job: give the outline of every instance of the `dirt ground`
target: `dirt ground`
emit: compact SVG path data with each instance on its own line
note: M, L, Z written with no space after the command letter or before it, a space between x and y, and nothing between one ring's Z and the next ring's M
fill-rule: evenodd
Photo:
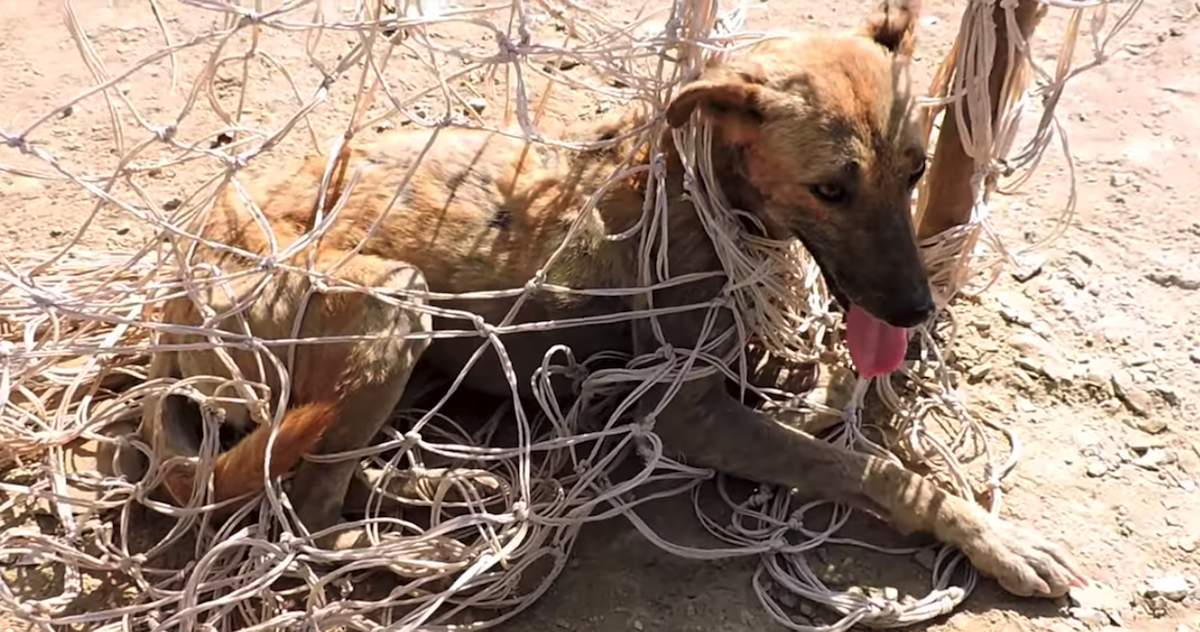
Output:
M977 410L1014 428L1024 443L1024 457L1006 487L1006 517L1030 526L1069 546L1096 585L1076 601L1017 600L986 580L957 612L916 629L944 632L973 630L1084 630L1109 626L1148 631L1200 630L1200 507L1200 425L1196 416L1200 392L1200 132L1200 3L1181 0L1150 0L1125 31L1108 64L1079 76L1068 88L1058 113L1068 133L1079 185L1078 209L1065 235L1044 252L1039 273L1022 281L1007 273L977 303L958 302L963 337L956 348L958 368L973 381L961 390ZM696 563L662 552L620 519L585 529L570 565L547 596L503 629L513 632L563 630L614 632L620 630L745 632L779 629L756 600L751 581L755 559ZM14 132L93 83L62 22L60 1L0 0L0 129ZM75 239L93 204L78 188L0 175L0 242L7 251L65 245ZM132 0L73 0L74 9L111 73L163 46L147 4ZM1067 198L1067 163L1053 151L1024 191L997 204L994 225L1012 246L1034 242L1051 231ZM60 156L67 165L106 174L117 161L107 108L94 98L45 124L32 139ZM866 1L769 0L750 19L751 28L849 26L866 13ZM183 104L198 62L181 59L179 87L170 92L171 65L161 62L123 83L123 90L151 116L166 121ZM962 2L927 0L921 33L918 80L922 88L956 34ZM877 579L924 595L927 572L912 560L831 548L824 555L832 563L848 555ZM79 238L90 248L129 249L146 237L135 219L106 208ZM657 531L680 543L709 543L684 501L669 501L645 512ZM265 125L276 111L294 111L295 99L278 72L267 72L277 90L256 92L246 108L250 120ZM596 118L614 105L602 98L561 93L549 107L552 119ZM146 192L159 203L188 194L201 177L182 168L158 175ZM166 20L180 40L212 27L212 16L165 1ZM343 89L313 118L322 138L338 131L339 114L354 99ZM1143 596L1144 583L1164 578L1190 580L1192 593L1179 601ZM1041 61L1052 59L1064 12L1054 10L1037 45ZM193 139L220 128L201 106L178 132ZM307 133L300 129L254 169L267 169L278 156L303 151ZM277 39L273 53L289 68L305 65L303 47ZM863 517L854 532L878 542L900 542L898 537ZM628 12L627 0L595 0L587 5L617 16ZM216 84L222 100L236 94L237 76L227 71ZM0 147L0 163L33 165L11 149ZM19 628L0 615L0 631ZM130 133L127 144L140 141L144 132ZM333 36L323 47L347 44Z

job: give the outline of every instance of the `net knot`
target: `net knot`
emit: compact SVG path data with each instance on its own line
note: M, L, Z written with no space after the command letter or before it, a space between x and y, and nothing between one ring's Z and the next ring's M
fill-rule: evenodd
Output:
M477 314L473 314L471 320L472 323L478 332L484 337L491 337L495 332L495 327L486 322L483 316Z
M541 289L545 282L546 278L546 273L544 269L539 269L532 278L527 281L524 287L527 292L533 292Z
M513 503L512 508L513 519L518 522L525 522L529 520L529 509L527 503L521 499Z
M26 139L22 136L10 136L1 132L0 133L4 138L4 144L19 151L23 154L31 153Z
M118 569L122 572L130 572L140 568L147 562L147 557L143 554L136 554L121 558L117 561Z
M178 130L177 126L173 124L153 128L153 133L157 141L165 143L171 142L174 138Z
M503 63L513 63L519 55L519 49L504 32L496 32L495 34L497 47L499 48L499 57L503 58Z
M248 152L233 154L228 154L224 156L227 168L231 171L237 171L246 167L249 163L252 154Z
M640 420L634 422L631 429L631 434L636 438L642 438L648 435L653 431L656 421L656 413L650 411Z

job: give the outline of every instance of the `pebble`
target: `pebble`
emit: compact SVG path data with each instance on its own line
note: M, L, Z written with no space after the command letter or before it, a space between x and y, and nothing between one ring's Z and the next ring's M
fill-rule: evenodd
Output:
M1071 615L1086 624L1100 626L1115 625L1120 626L1122 622L1118 611L1125 600L1111 588L1099 582L1091 582L1086 586L1072 589L1068 596Z
M1174 387L1166 385L1155 385L1152 390L1158 394L1166 403L1172 406L1180 406L1180 398L1178 392Z
M992 368L992 364L982 364L974 366L968 371L967 375L968 383L975 383L981 381L988 375Z
M1000 315L1007 323L1028 327L1034 322L1033 316L1023 311L1010 307L1005 306L999 310Z
M1194 363L1200 364L1200 347L1196 347L1190 351L1189 356L1190 360Z
M1144 453L1152 449L1161 448L1165 447L1165 441L1159 437L1142 435L1128 439L1125 444L1130 450L1136 453Z
M1142 417L1134 420L1132 424L1136 429L1149 434L1158 434L1167 430L1168 426L1166 421L1157 417L1152 418L1148 417Z
M1073 607L1069 609L1070 615L1075 619L1080 621L1089 626L1107 626L1112 622L1108 614L1100 610L1087 607Z
M1190 291L1200 289L1200 273L1194 273L1190 272L1181 274L1176 272L1158 271L1146 273L1145 278L1158 285L1163 287L1180 289Z
M1045 260L1042 256L1031 256L1028 261L1022 262L1016 269L1011 272L1011 276L1020 283L1025 283L1042 273Z
M1171 575L1152 578L1147 581L1142 593L1145 598L1163 597L1171 601L1179 602L1188 596L1192 589L1187 579L1181 576Z
M1186 553L1191 553L1195 552L1197 548L1197 544L1196 540L1189 538L1180 541L1179 546L1180 550Z
M1087 469L1087 475L1094 478L1098 478L1104 476L1108 471L1108 465L1102 461L1097 460L1088 464Z
M1111 376L1114 393L1131 411L1140 416L1148 417L1153 409L1153 401L1149 393L1131 384L1129 378L1118 371ZM1166 428L1165 421L1159 431Z
M1086 275L1082 271L1074 269L1069 269L1066 273L1067 282L1077 289L1084 289L1088 287L1088 283Z
M487 101L481 98L472 98L467 101L468 107L476 113L481 113L487 108Z
M1163 466L1174 462L1175 458L1173 454L1165 449L1154 448L1147 451L1143 454L1131 460L1133 464L1148 470L1157 471Z

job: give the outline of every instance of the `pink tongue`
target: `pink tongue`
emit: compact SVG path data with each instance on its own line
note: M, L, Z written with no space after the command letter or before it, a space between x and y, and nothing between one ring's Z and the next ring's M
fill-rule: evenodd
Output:
M870 315L856 305L851 305L847 320L847 343L851 357L861 376L868 378L888 374L896 370L903 362L907 346L907 329L892 326Z

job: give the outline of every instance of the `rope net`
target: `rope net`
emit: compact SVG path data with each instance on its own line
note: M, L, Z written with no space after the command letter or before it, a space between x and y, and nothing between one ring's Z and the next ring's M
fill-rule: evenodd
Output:
M850 512L836 507L828 524L816 525L784 490L765 486L739 493L724 477L670 460L651 426L635 423L628 411L650 386L719 371L739 382L784 419L842 444L928 467L950 489L972 499L982 485L995 513L1001 510L1000 482L1016 463L1020 444L1009 430L970 412L957 397L942 351L953 343L953 317L920 331L920 358L888 379L857 380L836 331L839 321L815 265L802 248L750 237L711 176L710 131L696 120L673 138L690 173L689 188L730 279L723 302L741 314L734 336L755 341L760 355L718 359L703 349L661 349L641 357L575 358L569 348L553 349L536 376L507 374L512 383L533 381L536 402L513 399L487 415L452 382L414 378L392 423L370 449L336 457L359 459L371 491L361 520L339 527L351 546L323 547L299 525L278 483L226 521L215 520L208 506L175 507L148 496L161 479L161 460L140 478L101 475L94 452L102 442L150 452L131 432L143 405L175 392L199 402L206 426L215 428L219 418L207 392L261 411L266 424L283 412L267 409L261 386L242 379L195 382L147 378L146 361L170 326L156 319L161 303L205 283L236 282L236 273L190 268L186 256L215 197L231 186L243 198L252 179L279 166L278 154L320 151L333 174L344 149L376 131L397 126L487 128L574 152L594 147L562 135L545 114L554 94L572 91L635 104L658 117L674 88L707 61L770 36L743 29L747 6L722 13L714 1L680 0L665 6L602 11L568 0L523 0L465 9L424 2L393 7L377 0L147 2L165 47L125 67L108 68L69 0L63 0L63 21L96 85L18 129L3 129L0 172L77 187L92 199L92 212L65 248L0 254L0 510L6 526L0 540L0 605L38 628L266 630L303 622L317 629L483 629L507 620L538 599L563 568L581 526L622 516L656 544L678 555L704 559L758 555L754 587L771 616L794 631L906 626L949 612L971 592L976 578L959 552L938 549L930 593L922 598L824 583L808 562L808 552L834 539ZM1141 5L1131 1L1110 27L1106 1L1052 0L1051 7L1071 14L1055 70L1009 73L999 111L991 116L986 84L995 45L994 0L967 3L961 30L927 100L932 122L947 103L965 104L972 118L955 121L976 168L972 222L927 240L923 247L943 304L961 291L981 291L1011 257L988 224L988 197L1021 184L1056 139L1071 159L1053 110L1067 80L1104 59L1114 34ZM109 111L116 166L72 163L36 141L48 124L83 102ZM724 545L702 549L676 545L637 516L638 505L675 493L691 495L698 521ZM651 125L635 130L634 145L650 161L628 162L610 181L646 172L652 180L644 223L615 239L638 239L647 254L664 234L663 171ZM85 250L86 232L101 213L117 211L151 235L137 251ZM745 377L764 356L794 367L817 361L823 377L817 388L754 388ZM136 73L166 72L183 106L151 115L121 88ZM506 354L504 336L524 326L456 314L474 327L439 335L479 337L480 353ZM152 192L155 174L184 169L201 175L191 196L164 202ZM328 220L285 252L257 257L264 269L283 270L286 256L312 248ZM567 410L549 394L549 375L573 378L581 396ZM835 612L836 622L819 626L788 605L800 596ZM214 349L300 343L221 334L204 345ZM642 262L645 285L685 282L649 256ZM1019 120L1035 108L1042 112L1028 141L1013 153ZM314 286L404 302L387 288L333 287L314 277ZM1094 60L1073 67L1074 48L1086 22ZM510 298L548 287L543 272L525 286L486 295ZM309 63L285 65L277 50L302 46ZM245 113L272 98L291 105L266 116ZM265 96L266 80L283 76L292 93ZM216 432L207 432L201 460L211 460ZM449 27L477 34L476 39L450 40ZM617 473L621 457L632 454L635 471ZM422 70L421 81L393 74L397 68ZM1012 21L1017 2L1002 0L1003 13ZM715 489L720 512L700 497ZM559 72L568 66L586 66L589 75ZM1074 209L1073 184L1061 227ZM650 309L621 318L654 318ZM328 177L314 199L327 199ZM1006 45L1028 51L1019 37Z

